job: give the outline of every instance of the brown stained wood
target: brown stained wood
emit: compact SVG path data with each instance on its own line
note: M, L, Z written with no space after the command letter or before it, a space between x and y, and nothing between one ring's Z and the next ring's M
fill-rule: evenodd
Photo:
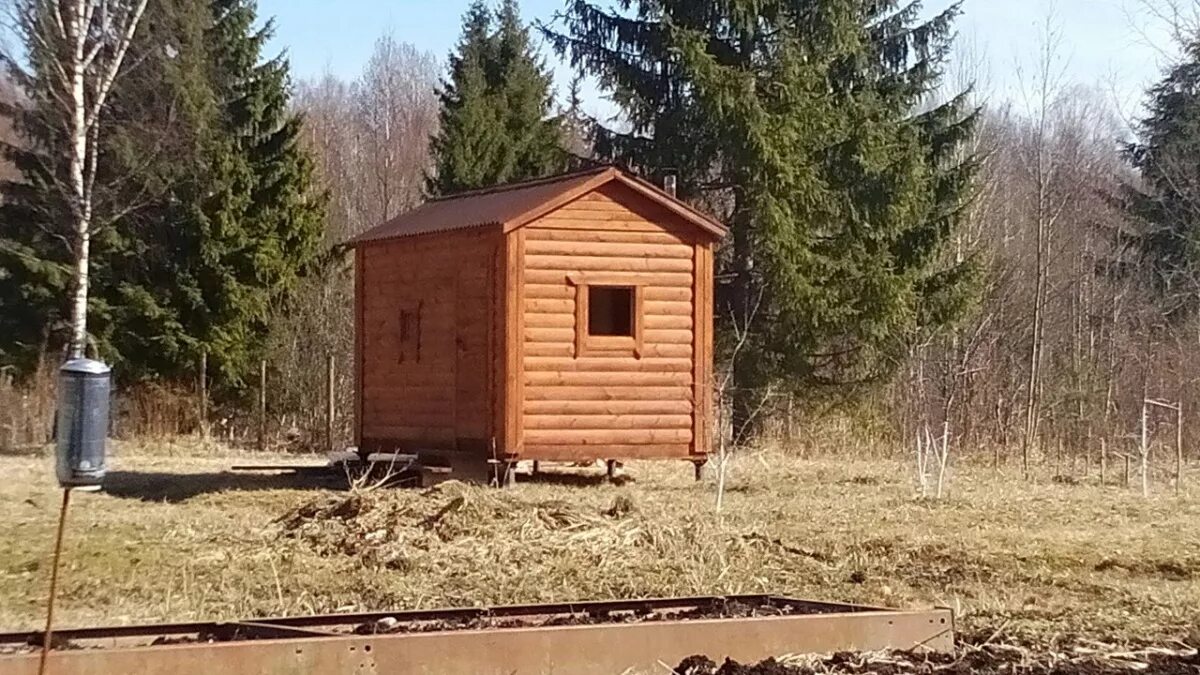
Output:
M582 185L560 194L552 199L534 206L518 216L511 219L504 224L503 231L507 234L524 225L564 206L574 201L583 195L589 194L599 187L616 178L618 171L611 168L600 173Z
M680 373L672 372L535 372L525 372L524 382L530 386L688 386L692 384L693 373L687 372Z
M451 401L443 401L423 400L416 398L372 398L365 405L366 410L370 413L383 413L396 406L405 406L406 423L428 426L428 419L436 418L439 424L446 423L453 423L454 419L451 413Z
M531 328L524 331L525 343L547 343L574 344L576 336L576 331L572 328Z
M676 316L691 317L693 309L692 303L688 302L654 300L646 299L644 310L647 316Z
M475 268L469 273L463 268L458 269L456 324L453 343L455 355L453 372L456 378L456 392L454 404L456 434L460 437L479 438L490 436L491 424L487 373L489 369L488 332L490 317L488 276L489 264L479 264L484 274L477 274ZM482 260L490 260L490 251L484 250Z
M597 446L602 445L667 444L686 444L692 441L692 428L684 429L655 429L555 430L532 429L525 432L525 441L529 444Z
M578 324L575 314L547 313L526 312L525 317L526 325L531 328L572 329Z
M576 330L569 328L538 328L532 327L525 331L526 343L561 343L574 344L576 337ZM656 329L646 328L644 333L643 345L670 344L693 344L693 331L683 329Z
M506 330L508 338L506 346L506 384L504 401L501 405L505 411L504 442L503 452L507 454L518 454L523 441L522 408L524 394L523 351L526 331L524 319L525 248L525 232L522 228L507 236L508 257L506 276Z
M493 283L490 289L490 298L493 314L490 329L491 356L490 399L492 426L487 436L490 453L498 452L506 441L507 406L512 404L508 398L507 374L510 339L507 322L508 298L507 274L509 257L507 236L502 236L492 253Z
M569 297L557 298L551 298L527 297L525 304L526 316L537 313L558 314L573 314L575 310L574 291L570 291Z
M634 283L647 286L681 287L690 289L693 276L690 272L657 273L651 272L629 272L628 276ZM548 270L528 269L525 273L525 282L531 284L542 284L557 285L565 283L568 274L564 271L558 270Z
M536 299L545 300L564 300L573 303L574 293L573 287L566 284L565 274L561 283L555 284L526 284L526 300ZM690 287L668 287L644 286L644 293L646 301L661 301L686 303L690 315L692 291Z
M653 459L686 458L690 453L690 444L653 444L590 446L571 444L563 445L527 444L521 458L547 461L583 461L613 459Z
M638 272L659 273L680 272L691 273L693 261L687 258L648 258L626 257L573 256L563 255L530 255L525 258L529 270L560 270L564 272L591 271L626 273Z
M578 357L584 354L587 348L586 342L587 338L585 333L590 309L588 286L578 284L574 284L575 295L573 305L573 320L571 328L574 334L573 339L573 351L572 356Z
M636 356L640 357L640 353L634 353L639 346L638 338L629 336L589 336L586 340L587 351L583 354L577 353L576 356L586 356L592 354L609 356Z
M692 356L692 344L649 344L642 347L642 358L681 358L690 360ZM526 342L525 349L527 357L569 357L575 354L574 344ZM624 356L623 350L610 353L598 349L593 351L595 356Z
M573 229L567 230L548 228L539 223L528 228L526 244L552 242L566 242L583 244L592 243L611 245L660 245L681 246L690 252L692 247L686 238L672 232L661 231L645 232L635 232Z
M548 400L527 400L524 407L525 416L535 415L686 415L690 422L693 408L691 402L685 398L674 400L563 400L555 398Z
M452 425L428 427L408 426L370 425L364 429L364 436L376 438L390 438L404 440L446 441L453 442L456 437L455 431Z
M549 371L554 372L689 372L693 368L691 359L666 359L658 358L652 359L615 356L589 356L574 358L544 357L526 356L525 363L527 372Z
M646 314L644 318L644 326L648 329L681 329L688 330L692 329L693 323L693 318L689 315L668 316L652 314Z
M619 182L625 187L647 199L647 203L651 204L655 210L665 210L678 216L680 224L685 222L697 227L693 231L707 235L712 240L719 240L728 232L723 225L676 199L661 200L661 192L633 178L617 174L615 182ZM615 185L601 188L606 194L615 194ZM656 218L656 221L670 223L667 219Z
M432 415L410 414L406 412L405 421L409 426L404 428L419 429L447 429L451 435L458 436L455 432L455 426L456 422L453 415ZM377 432L380 427L369 427L373 432ZM407 435L402 435L399 437L414 437L411 434Z
M527 252L532 256L549 256L651 259L657 260L668 259L690 260L694 254L690 246L679 244L624 243L531 240L527 242Z
M485 377L458 377L460 358L466 371L486 371L487 304L491 291L487 267L498 233L463 231L369 243L358 248L364 259L364 288L356 289L357 305L362 307L363 319L355 337L362 350L362 369L357 378L364 402L360 413L365 429L384 427L422 428L434 421L460 427L463 434L477 435L491 427ZM420 313L419 328L401 350L400 310L410 311L410 320ZM453 255L456 265L445 265L444 256Z
M693 331L689 330L675 329L652 329L646 328L644 342L659 344L685 344L692 343L693 339Z
M616 200L605 189L601 188L581 196L576 202L577 203L599 202L612 203L616 203Z
M675 415L655 414L525 414L525 427L530 430L586 430L597 431L618 430L624 433L634 431L684 429L690 430L692 422L692 414Z
M695 278L692 296L700 300L694 304L693 349L695 355L693 377L695 409L693 413L693 455L707 455L710 451L712 431L711 418L713 413L711 396L715 385L712 379L713 286L713 261L711 244L696 246Z
M640 360L643 356L643 352L645 341L645 337L646 325L645 321L646 313L643 286L635 286L634 308L633 312L634 318L634 356ZM602 345L597 345L597 352L604 348Z
M363 388L364 355L363 346L365 337L363 313L364 309L364 279L366 271L364 263L368 246L355 249L355 291L354 312L355 330L353 359L354 377L354 445L361 446L362 438L363 412L364 395Z
M398 363L394 372L377 371L366 375L364 381L375 390L384 391L392 388L401 389L410 389L416 387L441 388L446 389L453 386L455 382L452 363L444 361L433 361L420 363L412 363L409 369Z
M509 456L528 457L532 447L570 457L680 457L707 453L706 418L692 405L707 406L711 336L712 267L710 235L721 230L679 205L646 192L646 187L615 181L616 172L604 171L563 193L504 224L506 236L498 228L456 231L359 245L356 261L372 271L356 281L356 334L356 350L361 350L359 437L449 443L468 437ZM586 335L588 284L633 287L633 337ZM421 301L423 331L437 335L422 342L420 363L398 362L400 302Z
M691 401L693 393L691 386L607 385L600 386L541 385L527 387L527 401L559 401L616 400L644 400L661 401L678 400Z
M626 232L660 232L661 228L647 221L622 219L621 214L586 214L562 213L560 217L542 220L541 227L550 229L573 230L594 230L600 227L607 230ZM602 221L601 225L596 221Z

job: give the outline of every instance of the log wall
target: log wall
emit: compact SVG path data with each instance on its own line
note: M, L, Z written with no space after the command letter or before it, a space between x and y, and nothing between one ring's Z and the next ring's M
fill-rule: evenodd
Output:
M358 309L359 429L360 447L460 448L465 442L482 445L493 435L493 369L495 306L493 286L497 270L495 261L503 236L494 228L480 228L366 244L358 248ZM408 320L407 337L400 322Z
M708 451L696 404L705 400L703 384L708 378L707 328L696 324L711 315L696 311L695 299L711 304L711 279L695 275L710 250L692 227L664 208L621 185L610 184L543 217L519 231L522 266L521 311L523 326L520 384L520 456L549 459L601 459L686 457ZM640 346L636 353L629 348L579 353L575 285L597 278L597 283L630 284L640 286Z

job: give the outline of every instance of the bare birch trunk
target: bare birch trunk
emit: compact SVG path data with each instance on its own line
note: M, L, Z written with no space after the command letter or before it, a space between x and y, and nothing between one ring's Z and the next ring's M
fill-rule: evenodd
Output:
M72 229L74 236L74 281L71 305L71 332L68 352L71 358L84 357L87 343L87 309L89 290L89 264L91 225L91 196L85 174L89 149L89 140L85 80L85 63L84 0L76 0L68 22L73 44L66 70L69 74L71 115L69 124L70 144L69 170L70 188L70 210L74 220Z
M63 192L71 216L70 241L73 257L73 271L68 352L71 358L84 357L88 343L87 312L90 284L90 245L94 226L93 215L100 117L146 6L148 0L43 0L26 5L21 21L27 33L23 36L40 57L51 60L59 76L61 125L67 130L67 184Z

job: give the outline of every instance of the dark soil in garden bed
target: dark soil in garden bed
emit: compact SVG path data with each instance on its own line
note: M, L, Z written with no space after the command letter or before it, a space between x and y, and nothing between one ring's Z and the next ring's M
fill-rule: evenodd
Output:
M728 600L717 599L712 602L686 608L659 610L625 609L615 610L595 610L542 615L502 616L485 615L429 621L398 621L390 617L356 627L353 632L360 635L396 633L414 633L459 630L472 630L613 624L714 619L755 618L781 616L790 616L855 611L855 607L778 601L758 603L740 600Z
M1169 648L1113 649L1107 650L1078 646L1066 651L1040 650L1011 645L988 645L981 648L963 644L956 655L907 653L901 652L866 654L842 653L830 657L781 661L772 658L753 665L741 664L727 659L719 665L706 656L693 656L682 661L673 671L677 675L923 675L969 675L1012 674L1043 675L1111 675L1135 673L1151 673L1155 675L1200 675L1200 657L1194 649L1179 645Z

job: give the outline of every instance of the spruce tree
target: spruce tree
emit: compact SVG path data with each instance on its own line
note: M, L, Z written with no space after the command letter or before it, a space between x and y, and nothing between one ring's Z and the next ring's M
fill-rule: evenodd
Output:
M301 117L288 109L290 87L287 62L281 56L263 61L262 50L273 29L271 23L255 29L256 9L253 0L211 0L211 25L205 37L208 53L209 82L217 103L216 119L201 146L206 159L206 182L181 200L180 229L186 231L195 252L187 269L181 270L179 316L186 333L196 337L209 352L219 383L237 389L255 368L267 334L269 312L292 292L300 276L316 261L322 236L324 197L313 188L313 160L300 145Z
M261 58L271 27L255 29L255 4L248 0L157 0L151 6L131 57L139 69L112 92L112 123L99 173L109 184L102 216L112 220L93 244L93 286L90 327L102 354L127 378L191 378L201 351L207 351L215 391L236 393L255 367L266 340L268 314L284 300L316 257L322 236L323 196L313 189L312 160L299 145L301 119L288 110L289 87L287 61ZM10 111L21 124L22 146L8 149L20 167L23 179L6 185L4 205L0 210L0 300L21 312L2 312L0 356L28 367L39 352L62 342L63 254L44 232L41 219L52 219L43 172L53 170L54 131L39 124L36 104Z
M630 14L607 11L585 0L570 0L566 14L567 33L546 32L554 47L578 68L597 77L621 107L630 128L600 131L596 150L608 158L653 176L677 172L682 194L716 208L733 231L721 263L728 282L719 291L718 319L748 340L726 340L726 356L733 359L735 410L740 425L749 418L755 392L771 381L794 387L817 383L859 381L888 374L906 340L961 317L973 296L972 267L944 255L968 197L976 161L960 152L976 118L959 97L923 113L916 112L938 84L957 6L922 23L917 3L822 0L802 4L770 1L696 2L642 0Z
M566 168L569 158L563 150L562 120L552 115L552 76L537 56L528 29L521 21L516 0L506 0L494 15L482 0L473 3L464 17L463 31L455 53L450 56L449 76L439 93L441 104L439 131L431 143L436 168L427 185L429 193L439 195L553 174Z
M1194 310L1200 303L1200 165L1195 160L1200 154L1200 39L1185 46L1183 59L1149 90L1148 114L1137 125L1138 141L1127 146L1127 157L1140 174L1141 185L1127 187L1128 213L1135 223L1136 239L1152 283L1163 298L1166 311L1172 316L1181 316Z

